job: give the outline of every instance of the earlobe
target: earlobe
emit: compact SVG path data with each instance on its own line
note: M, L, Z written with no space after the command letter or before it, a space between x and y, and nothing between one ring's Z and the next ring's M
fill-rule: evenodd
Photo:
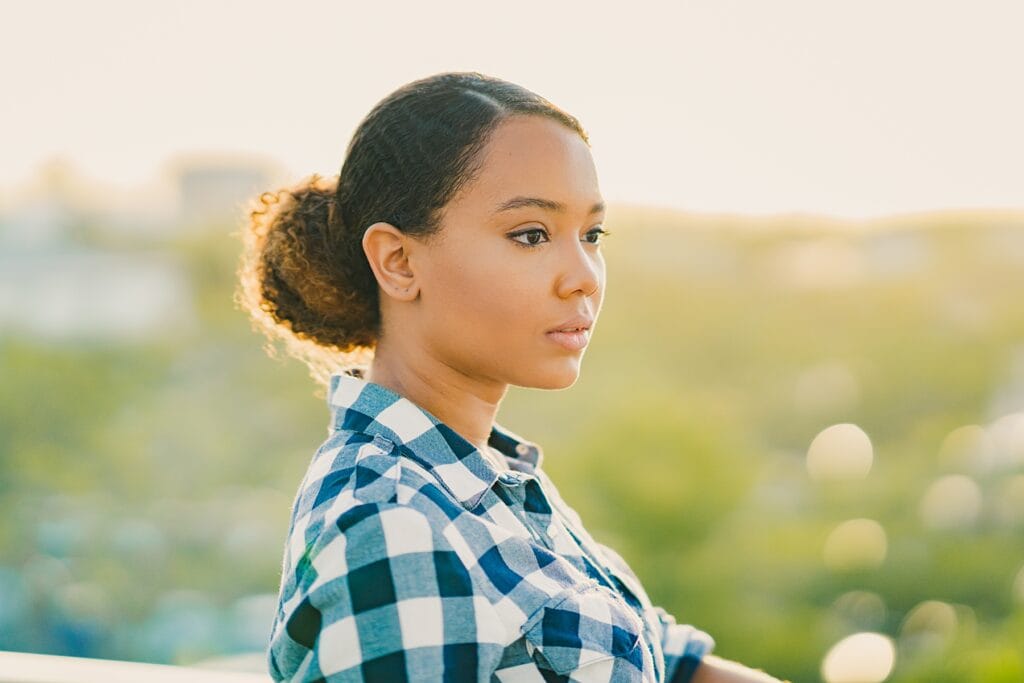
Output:
M387 296L400 300L413 300L418 296L415 277L410 265L408 254L409 238L394 226L385 222L377 222L367 228L362 238L362 247L379 286Z

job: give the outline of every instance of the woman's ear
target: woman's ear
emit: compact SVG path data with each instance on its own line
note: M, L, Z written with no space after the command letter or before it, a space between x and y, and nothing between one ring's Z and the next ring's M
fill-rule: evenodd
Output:
M400 301L412 301L418 297L418 286L415 275L410 266L408 251L412 238L387 222L376 222L365 230L362 242L362 246L378 284L385 294Z

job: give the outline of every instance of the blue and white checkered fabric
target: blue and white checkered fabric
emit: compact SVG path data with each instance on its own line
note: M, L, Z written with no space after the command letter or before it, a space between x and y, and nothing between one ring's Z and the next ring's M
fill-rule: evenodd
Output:
M314 456L296 497L284 557L278 609L272 628L268 662L274 680L313 681L687 682L715 640L694 626L679 624L664 609L652 605L640 582L619 554L589 536L576 512L564 502L542 468L541 448L495 423L488 443L505 455L511 471L499 474L480 451L427 411L391 390L351 374L333 374L327 398L331 413L331 433Z

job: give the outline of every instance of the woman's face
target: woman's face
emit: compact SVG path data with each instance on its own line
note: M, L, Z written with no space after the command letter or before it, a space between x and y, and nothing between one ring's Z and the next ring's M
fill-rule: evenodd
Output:
M541 116L515 116L500 124L483 151L483 169L445 208L439 238L417 250L414 267L421 297L417 318L421 333L438 359L476 379L528 387L554 389L568 387L576 381L585 347L572 348L572 335L551 335L550 330L573 325L577 318L592 321L583 341L592 333L603 301L606 271L600 240L605 211L589 146L572 130Z

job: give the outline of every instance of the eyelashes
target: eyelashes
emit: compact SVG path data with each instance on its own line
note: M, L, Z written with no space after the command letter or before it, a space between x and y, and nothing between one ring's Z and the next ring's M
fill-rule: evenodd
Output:
M520 246L527 248L533 248L547 241L547 231L541 228L531 228L508 235L513 242ZM603 242L603 238L611 234L611 232L603 228L598 227L590 230L585 234L588 236L596 236L597 240L585 240L591 244L599 245ZM544 241L521 241L515 238L533 234L538 234L544 236Z

